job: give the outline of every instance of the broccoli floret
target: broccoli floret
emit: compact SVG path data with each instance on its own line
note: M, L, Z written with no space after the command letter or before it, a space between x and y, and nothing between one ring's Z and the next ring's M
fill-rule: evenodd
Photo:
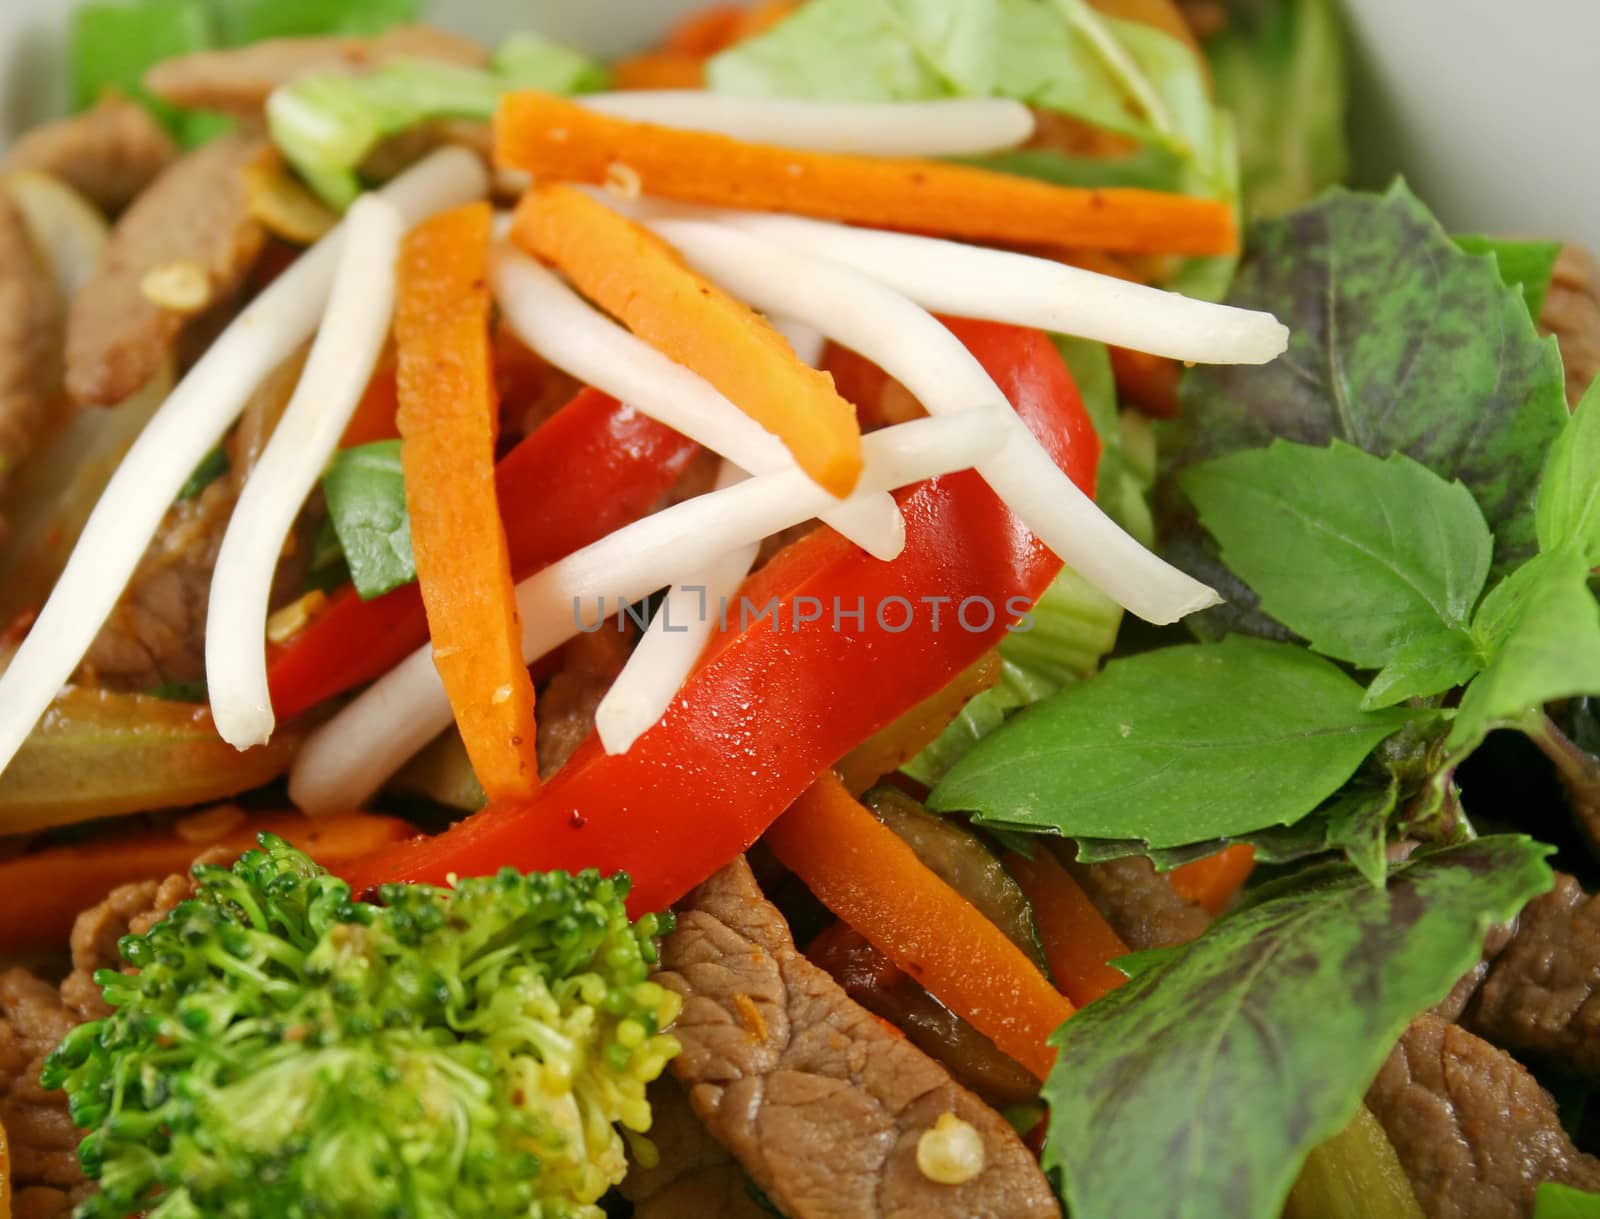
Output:
M385 885L378 905L353 900L348 887L277 837L264 836L231 867L196 866L196 893L143 936L124 937L120 950L138 972L96 974L113 1014L70 1033L45 1065L44 1085L66 1089L74 1122L89 1129L78 1154L101 1191L79 1206L78 1219L120 1219L143 1211L151 1219L474 1219L599 1219L597 1201L626 1171L621 1126L642 1134L652 1119L644 1091L680 1047L664 1030L679 1013L679 997L647 978L669 916L627 920L625 875L503 872L448 887Z

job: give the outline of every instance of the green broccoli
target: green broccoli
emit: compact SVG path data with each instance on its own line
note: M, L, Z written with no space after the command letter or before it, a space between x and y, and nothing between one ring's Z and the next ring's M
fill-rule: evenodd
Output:
M46 1063L44 1086L66 1090L74 1123L89 1129L78 1154L101 1190L78 1208L79 1219L120 1219L143 1211L151 1219L430 1219L599 1217L597 1201L626 1171L623 1142L614 1124L643 1133L652 1119L644 1091L680 1047L663 1029L677 1017L680 998L647 978L670 915L627 920L625 875L503 872L448 887L385 885L378 905L352 900L349 887L281 840L266 834L231 867L196 866L197 892L145 935L124 937L120 950L138 972L96 974L114 1014L74 1030Z

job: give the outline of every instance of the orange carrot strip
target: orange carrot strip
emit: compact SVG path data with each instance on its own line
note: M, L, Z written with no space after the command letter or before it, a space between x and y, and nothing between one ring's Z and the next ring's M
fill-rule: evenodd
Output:
M746 15L743 6L736 4L717 4L693 11L681 20L669 31L662 44L663 49L704 58L723 50L733 42Z
M495 120L498 163L543 177L602 185L620 164L637 173L646 194L696 203L781 212L981 240L1078 246L1109 250L1202 255L1234 252L1238 230L1232 209L1219 202L1141 190L1069 188L967 166L917 159L893 159L793 150L610 117L549 94L519 91L503 98Z
M331 869L415 834L413 827L400 819L357 813L311 819L297 812L250 814L227 806L197 814L157 829L107 835L16 856L0 862L0 953L21 955L63 951L77 914L100 901L118 885L162 878L187 869L199 854L218 846L235 855L254 845L258 832L266 831L283 837Z
M1041 843L1031 861L1012 851L1005 856L1005 867L1017 881L1032 908L1050 968L1057 986L1080 1008L1125 983L1127 977L1107 963L1129 953L1128 947L1066 870Z
M1242 887L1255 867L1255 851L1249 844L1236 844L1217 854L1174 869L1169 875L1169 881L1180 897L1199 905L1214 916L1220 914Z
M489 203L477 203L437 215L408 233L401 253L395 328L398 358L398 419L413 550L437 667L476 774L490 800L525 799L537 789L534 688L521 656L520 631L505 535L498 508L494 472L497 413L489 348L487 263L492 215Z
M706 59L702 55L668 49L642 53L619 60L612 68L613 85L619 90L694 89L704 88L706 83Z
M762 317L688 269L674 250L648 231L571 187L554 183L530 189L516 209L512 236L523 248L560 268L578 289L672 359L696 371L787 446L800 466L820 484L840 497L853 490L862 466L861 437L855 409L836 392L831 377L802 363L784 339Z
M1056 1057L1046 1040L1076 1009L1002 932L918 859L912 849L860 804L831 772L820 777L765 835L781 862L799 875L822 903L951 1009L988 1036L1000 1049L1043 1080Z

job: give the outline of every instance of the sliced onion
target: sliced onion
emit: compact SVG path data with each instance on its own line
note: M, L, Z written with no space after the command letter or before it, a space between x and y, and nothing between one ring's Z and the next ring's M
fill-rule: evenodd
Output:
M205 707L140 695L70 687L58 696L0 779L0 834L18 833L152 809L187 806L225 798L260 786L283 774L300 742L295 732L285 732L270 746L241 754L220 738Z
M46 602L94 507L125 454L173 388L170 361L152 380L113 410L81 407L31 455L8 490L4 515L11 534L0 549L0 621L8 622Z
M909 102L831 102L727 95L705 90L642 90L587 95L578 99L583 105L606 114L635 121L718 134L788 148L882 156L943 156L976 155L1016 148L1034 135L1035 117L1023 103L1000 98L964 98Z
M651 226L680 250L693 266L754 306L808 323L871 360L901 382L934 415L953 415L983 407L996 418L1006 440L1002 453L975 465L980 474L1041 540L1087 580L1129 610L1152 623L1167 624L1219 601L1214 591L1158 558L1117 526L1059 468L1020 419L1005 406L1005 397L973 355L925 309L863 274L704 220L659 220Z
M0 772L6 767L81 659L112 610L167 510L200 460L218 443L258 383L311 335L332 288L343 225L307 252L260 294L205 352L139 436L106 488L40 616L0 681ZM460 148L439 151L387 185L382 192L412 223L433 212L481 197L488 190L487 176L476 156Z
M52 275L59 301L68 304L94 275L109 236L109 226L99 210L71 186L50 175L34 170L14 170L3 176L4 189L21 214L30 236Z
M680 503L621 529L524 580L517 588L524 658L531 662L606 616L597 599L635 601L717 561L723 555L818 515L833 498L796 467L765 475ZM370 797L391 773L450 724L451 712L429 648L425 644L311 735L291 770L290 795L296 804L309 812L355 807ZM863 439L864 461L857 499L967 467L1004 444L1004 430L992 410L979 410L943 419L922 419L873 432Z
M328 306L296 389L243 490L219 551L212 581L206 631L206 669L212 711L221 736L240 750L266 743L276 725L268 686L266 644L267 618L272 586L283 545L362 397L389 333L396 292L395 266L405 222L396 207L377 195L361 196L347 212L348 225Z
M690 369L676 363L593 308L551 271L509 246L498 247L492 270L497 301L511 327L529 347L559 368L678 431L752 473L765 474L796 468L784 445ZM904 521L890 496L855 497L847 508L834 499L822 519L874 556L886 560L896 558L905 545Z

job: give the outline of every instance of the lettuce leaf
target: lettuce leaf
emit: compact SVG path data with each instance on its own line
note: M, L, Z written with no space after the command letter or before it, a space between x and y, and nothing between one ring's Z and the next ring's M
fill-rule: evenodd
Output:
M710 86L718 91L747 95L872 101L929 99L962 96L1000 96L1067 114L1166 152L1186 166L1184 186L1199 193L1214 194L1227 175L1218 148L1215 115L1201 63L1188 47L1154 28L1100 14L1084 0L812 0L767 33L716 56L707 68Z

